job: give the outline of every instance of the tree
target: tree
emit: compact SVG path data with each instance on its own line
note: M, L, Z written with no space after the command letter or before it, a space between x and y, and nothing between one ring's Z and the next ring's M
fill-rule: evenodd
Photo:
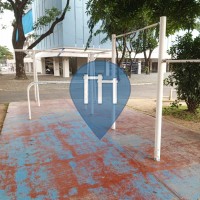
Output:
M196 30L200 32L200 22L197 22L195 28Z
M188 109L189 112L195 113L196 109L199 107L200 103L200 63L173 63L175 64L171 64L172 75L171 75L165 80L165 84L168 85L174 86L175 85L177 92L178 98L179 100L183 100L186 102ZM171 48L169 53L171 54L173 59L200 59L200 35L197 37L193 39L192 35L191 33L187 33L182 37L177 37L176 42Z
M14 20L12 24L13 26L12 42L14 50L15 49L23 49L24 45L24 44L26 40L23 27L22 18L27 7L29 5L34 1L32 0L8 0L5 2L1 0L0 1L0 12L3 12L5 9L13 11L14 15ZM45 15L38 19L34 27L35 30L39 29L44 26L50 25L48 30L41 35L37 35L36 39L28 48L28 49L32 49L33 48L40 42L49 35L53 33L55 26L65 18L66 13L69 8L69 4L70 0L67 0L65 7L63 11L59 11L58 9L54 7L46 10ZM16 79L27 79L24 66L24 59L26 55L24 52L15 52L16 66Z
M13 55L9 50L8 48L4 46L0 46L0 62L4 62L8 59L13 59Z
M119 34L138 29L151 24L155 23L159 21L160 16L167 16L168 21L167 26L167 35L172 34L181 29L185 29L190 30L194 29L195 25L196 18L199 17L200 9L200 2L195 0L181 0L183 1L175 0L139 0L141 1L133 0L115 0L111 1L107 0L89 0L87 4L87 13L91 16L89 22L88 22L90 30L90 37L88 40L88 47L90 43L92 36L101 33L106 33L106 38L102 42L106 41L107 39L111 39L112 33ZM158 34L153 35L154 29L143 32L138 42L142 42L141 46L144 53L145 61L146 65L149 65L149 61L153 50L157 45L158 38ZM122 50L122 57L125 56L125 48L122 44L126 45L127 38L122 38L121 45L120 49ZM95 31L95 25L100 22L102 23L101 28ZM149 50L149 55L145 55L146 50Z

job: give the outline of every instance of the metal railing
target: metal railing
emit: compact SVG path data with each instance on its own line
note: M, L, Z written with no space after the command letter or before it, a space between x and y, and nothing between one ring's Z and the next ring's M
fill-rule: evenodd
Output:
M39 107L40 105L40 100L39 89L38 85L42 85L53 84L70 84L70 81L39 81L37 82L31 82L27 87L27 95L28 105L29 119L33 118L32 117L31 110L30 95L30 90L32 86L36 86L38 89L36 101L38 104Z

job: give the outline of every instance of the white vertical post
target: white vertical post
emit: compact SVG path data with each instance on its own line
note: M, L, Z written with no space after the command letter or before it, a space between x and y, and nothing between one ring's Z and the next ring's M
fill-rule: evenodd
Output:
M85 74L84 77L84 104L88 104L88 74Z
M36 82L38 82L38 71L36 62L36 58L35 51L34 52L34 58L35 72ZM39 86L37 83L36 86L37 100L38 106L40 106L40 99L39 90Z
M37 68L36 63L36 59L35 52L33 49L32 53L33 65L34 72L33 70L34 76L34 82L38 82ZM40 101L39 92L39 88L38 84L35 84L34 87L35 96L35 100L38 104L39 107L40 105Z
M33 65L33 72L34 82L36 82L36 76L37 72L36 69L35 56L35 52L33 49L32 53ZM37 92L36 85L34 85L34 90L35 100L37 103Z
M69 58L64 57L62 60L63 64L63 77L70 77L69 66Z
M98 104L102 104L102 78L103 80L102 74L99 74L98 77Z
M116 35L114 34L112 34L112 63L116 64Z
M161 143L161 139L162 121L162 109L163 91L163 81L164 69L165 63L163 63L164 56L166 52L165 44L166 30L166 17L164 16L160 18L160 24L159 43L159 48L158 67L158 72L157 91L157 96L156 115L155 134L155 143L154 154L154 158L156 161L160 161Z
M113 78L113 104L117 104L117 78Z
M45 58L41 58L41 63L42 67L41 65L42 69L42 74L46 74L46 69L45 62Z
M138 69L137 74L141 74L141 61L138 61Z
M59 63L59 58L55 57L54 59L53 57L53 62L54 72L54 76L60 76Z
M112 63L115 64L116 64L116 35L114 34L112 34ZM114 122L112 126L112 129L116 129L116 122ZM113 111L113 117L115 121L115 108ZM114 94L113 95L113 101L114 99ZM113 92L114 93L114 89Z
M173 98L173 88L171 88L170 91L169 100L172 100Z

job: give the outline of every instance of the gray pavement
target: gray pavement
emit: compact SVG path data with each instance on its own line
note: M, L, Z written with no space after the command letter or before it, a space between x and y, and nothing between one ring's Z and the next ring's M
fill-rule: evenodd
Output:
M14 80L15 76L14 74L12 75L0 75L0 103L6 103L13 102L26 101L27 100L27 96L26 92L28 84L33 81L33 77L32 75L28 75L28 80ZM135 74L131 76L130 80L131 86L131 94L130 98L137 98L154 99L156 98L157 78L157 73L153 73L149 75L144 74L138 75ZM40 85L40 95L41 99L47 99L70 98L69 89L69 84L63 84L55 85L52 84L48 85ZM55 77L52 75L39 75L39 80L42 81L70 81L71 79L72 78ZM170 88L171 87L168 87L164 86L164 96L169 96ZM31 92L31 99L33 99L33 89ZM166 72L165 77L166 77L170 74Z

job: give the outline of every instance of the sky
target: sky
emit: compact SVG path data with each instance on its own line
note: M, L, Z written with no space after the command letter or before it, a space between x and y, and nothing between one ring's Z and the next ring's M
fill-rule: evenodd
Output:
M9 48L12 52L13 50L12 43L11 39L12 41L12 29L13 31L12 25L11 25L14 18L13 13L14 12L9 11L5 11L3 15L2 13L0 16L0 25L2 25L2 24L7 26L7 28L2 30L0 28L0 44L1 46L5 46Z

